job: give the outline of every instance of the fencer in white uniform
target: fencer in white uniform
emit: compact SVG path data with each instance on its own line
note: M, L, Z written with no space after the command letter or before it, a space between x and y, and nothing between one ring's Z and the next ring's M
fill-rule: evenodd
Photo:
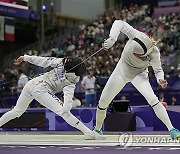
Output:
M72 107L72 99L74 95L75 85L79 80L82 75L87 71L84 64L80 58L61 58L47 57L33 56L25 55L19 57L14 63L17 65L24 61L26 61L32 64L43 67L53 67L52 70L38 77L34 78L27 83L23 89L17 101L17 103L13 109L3 115L0 119L0 127L12 119L19 117L24 113L33 99L35 99L44 106L63 118L68 124L78 129L84 133L86 139L88 139L88 136L92 131L88 128L79 120L74 116L72 115L70 111ZM54 94L58 92L63 92L64 96L64 100L63 102Z
M167 82L164 78L164 73L162 67L161 68L160 54L159 50L154 40L143 33L133 28L132 26L125 22L120 20L115 20L111 28L108 40L104 40L103 47L107 50L112 47L117 40L120 33L125 34L129 39L126 44L124 48L120 59L117 65L106 84L102 92L97 109L96 116L96 125L94 130L95 134L97 133L102 136L101 128L104 120L106 116L106 110L109 105L114 98L122 89L126 84L126 83L131 82L138 91L142 94L153 109L158 118L163 122L171 133L172 138L180 137L180 132L172 126L166 110L163 105L159 101L156 95L155 95L149 82L148 73L148 66L152 66L153 70L154 70L157 81L162 88L164 88L167 86Z

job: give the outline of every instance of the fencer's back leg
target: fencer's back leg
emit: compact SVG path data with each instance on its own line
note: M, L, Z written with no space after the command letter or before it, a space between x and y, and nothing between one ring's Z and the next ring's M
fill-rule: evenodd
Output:
M28 107L30 103L33 99L33 98L29 93L28 91L29 89L28 83L27 86L25 86L18 99L16 104L14 108L8 112L5 113L0 119L0 127L9 121L17 117L20 117L25 111Z
M2 126L9 121L13 119L15 119L15 118L20 116L14 108L13 109L5 113L0 119L0 128Z
M170 130L173 128L173 127L170 120L166 110L164 106L159 101L157 97L154 93L150 84L148 78L142 78L141 74L139 75L138 75L134 78L132 82L133 84L144 97L145 97L149 104L153 109L157 117L165 124L169 131Z

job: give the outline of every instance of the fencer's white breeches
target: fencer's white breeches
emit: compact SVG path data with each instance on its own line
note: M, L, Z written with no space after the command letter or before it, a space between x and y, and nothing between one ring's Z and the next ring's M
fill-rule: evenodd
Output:
M158 103L158 99L156 95L155 95L149 82L148 73L146 72L141 73L137 75L131 80L127 78L123 75L122 71L118 71L118 69L116 68L111 75L104 88L102 92L102 94L99 101L99 107L104 109L107 108L116 95L121 91L126 84L126 83L131 82L138 91L144 96L148 103L152 106L157 103Z
M63 103L60 99L53 94L52 94L50 89L49 89L48 85L43 82L42 81L41 77L38 77L28 82L25 86L22 91L15 107L10 111L5 113L0 119L0 127L9 121L17 117L20 117L26 110L33 99L35 99L41 104L55 113L60 116L70 125L78 129L84 133L85 134L92 130L87 127L78 119L75 116L71 114L71 112L66 109L68 108L64 108Z
M63 113L61 103L62 105L62 103L59 98L58 99L55 95L51 94L47 86L43 83L42 84L42 79L39 77L28 82L23 89L18 99L15 107L10 111L4 114L0 119L0 127L4 124L10 120L21 116L26 110L33 99L35 99L40 103L47 108L51 110L57 114L61 116Z
M18 115L18 117L22 115L28 107L32 100L34 99L36 100L45 107L49 109L59 115L62 115L63 111L62 110L62 106L63 102L57 97L53 94L48 86L41 78L42 77L39 77L32 80L26 84L20 96L14 109Z
M96 127L94 127L98 130L100 130L102 127L103 122L106 116L106 110L105 110L109 105L116 95L120 92L127 82L131 82L140 93L144 96L148 103L152 106L155 113L158 118L165 124L169 131L170 130L174 127L173 126L170 120L166 110L162 103L159 103L159 101L156 95L155 95L149 82L149 80L147 72L144 72L137 75L132 80L128 80L123 74L115 69L104 88L101 96L99 102L96 114Z

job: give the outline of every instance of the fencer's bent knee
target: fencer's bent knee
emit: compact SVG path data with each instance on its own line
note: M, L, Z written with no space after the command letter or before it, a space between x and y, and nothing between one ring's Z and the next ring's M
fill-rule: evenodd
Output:
M69 113L71 111L67 110L66 110L62 107L59 108L54 111L54 112L60 116L63 117L65 113Z
M63 119L67 119L70 115L70 111L68 112L63 112L61 115L61 116Z
M106 108L101 108L98 104L97 108L100 110L106 110Z
M160 102L159 101L150 107L152 107L152 108L159 104Z
M14 107L10 112L13 114L14 118L18 117L19 118L23 113L18 110L17 111Z
M110 103L107 102L107 100L101 98L99 101L98 106L100 109L106 109L109 105Z
M156 98L149 100L148 101L149 105L153 107L154 106L159 102L158 98L156 96Z
M62 109L63 108L60 108L52 112L55 112L57 115L62 116L64 112Z
M16 106L11 110L18 116L16 117L20 117L25 111L25 109L21 109Z

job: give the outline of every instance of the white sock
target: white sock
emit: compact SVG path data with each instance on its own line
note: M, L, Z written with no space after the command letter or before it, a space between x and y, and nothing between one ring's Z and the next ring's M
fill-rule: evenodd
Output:
M96 124L95 129L100 130L102 129L102 127L104 120L106 116L106 108L105 110L101 110L98 108L97 107L96 116Z
M17 115L15 111L14 110L10 110L12 111L9 111L2 115L2 117L0 119L0 128L2 126L9 121L17 117Z
M172 125L171 121L170 120L167 112L165 108L160 101L158 104L153 107L153 109L157 117L165 124L169 131L173 128L174 128Z
M85 134L91 131L88 127L85 126L82 122L69 112L65 112L67 113L63 113L62 118L70 125L76 128L81 131Z

